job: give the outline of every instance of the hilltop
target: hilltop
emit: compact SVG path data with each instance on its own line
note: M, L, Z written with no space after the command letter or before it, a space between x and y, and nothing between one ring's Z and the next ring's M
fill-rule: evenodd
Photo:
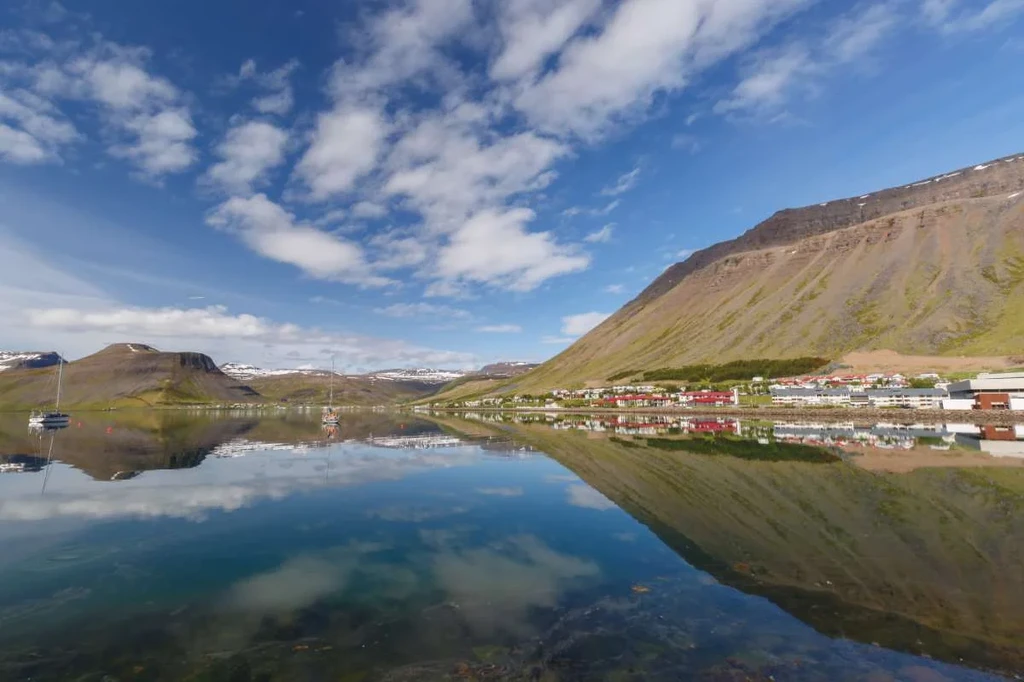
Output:
M1024 156L1012 156L899 187L804 208L782 210L739 237L712 246L669 268L640 295L562 353L531 372L497 388L532 391L562 386L606 383L612 375L627 378L648 370L692 364L759 358L825 357L838 361L850 352L887 350L913 356L989 356L996 365L1006 356L1024 355L1024 321L1016 311L1024 309Z
M210 402L254 402L261 398L255 390L223 374L209 356L192 352L162 352L144 344L124 343L112 345L94 354L65 365L62 405L70 408L141 407ZM0 373L0 409L27 409L52 405L56 389L56 370L52 367L39 369L31 368L10 369Z

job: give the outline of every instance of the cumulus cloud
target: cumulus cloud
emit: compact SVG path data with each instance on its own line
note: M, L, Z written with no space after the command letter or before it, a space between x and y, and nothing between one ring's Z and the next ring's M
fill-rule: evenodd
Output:
M560 55L557 66L519 94L514 104L536 124L545 129L590 138L603 134L615 120L644 113L657 92L677 90L685 86L692 75L751 44L779 20L805 4L804 0L726 0L683 2L676 0L628 0L620 4L600 30L583 34L568 43Z
M27 90L14 89L9 92L0 92L0 159L13 163L30 164L58 159L61 147L78 139L79 135L74 126L61 115L49 101Z
M324 200L333 196L350 192L360 178L374 169L388 131L388 124L380 111L372 107L346 106L320 114L310 145L295 170L308 186L314 199Z
M438 274L445 279L499 286L515 291L529 291L551 277L583 270L589 265L589 257L570 246L559 244L549 232L529 233L525 226L536 217L530 209L514 209L503 212L485 210L467 220L441 249L438 259Z
M497 80L517 79L537 72L545 59L561 49L564 45L595 13L601 6L600 0L567 0L561 3L555 3L544 0L515 0L501 3L501 17L499 23L502 39L502 49L490 67L490 75Z
M285 159L285 150L288 140L288 133L272 124L260 121L246 121L233 126L216 149L216 153L222 160L211 167L206 174L206 181L232 193L247 194L251 192L254 184L266 183L268 171L281 165Z
M239 84L245 82L255 83L264 93L252 99L252 105L255 110L261 113L282 116L290 112L294 104L294 95L290 80L293 73L299 66L299 61L291 60L279 67L268 72L259 72L255 60L250 59L243 63L237 76L229 81L233 84Z
M210 225L237 235L253 250L268 258L296 266L315 278L351 283L366 287L386 286L392 281L374 274L366 261L362 248L357 244L320 230L308 224L297 221L293 215L260 193L248 198L234 197L224 202L208 215L207 221Z
M610 317L611 313L591 312L571 315L562 318L562 322L561 333L568 337L576 337L584 335Z

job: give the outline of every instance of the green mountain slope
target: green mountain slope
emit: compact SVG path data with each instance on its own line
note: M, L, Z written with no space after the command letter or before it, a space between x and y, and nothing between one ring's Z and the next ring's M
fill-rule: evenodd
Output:
M782 211L738 238L695 253L686 261L671 267L634 300L558 356L509 384L509 390L530 391L588 383L605 383L612 375L689 364L744 359L819 356L837 359L851 351L885 349L916 355L999 356L1024 354L1024 319L1013 311L1024 309L1024 158L1003 159L903 187L812 207Z
M115 344L95 354L64 365L64 374L62 407L100 409L108 407L139 407L212 402L253 402L261 400L259 394L251 388L223 374L209 357L200 353L180 352L162 352L142 344ZM56 391L57 367L42 369L12 369L0 373L0 410L31 409L52 406Z
M338 406L363 406L386 405L419 399L437 392L439 385L413 381L380 380L369 377L336 376L333 383L334 404ZM284 375L256 377L246 382L268 401L302 404L327 405L332 384L329 375L317 374L289 374Z

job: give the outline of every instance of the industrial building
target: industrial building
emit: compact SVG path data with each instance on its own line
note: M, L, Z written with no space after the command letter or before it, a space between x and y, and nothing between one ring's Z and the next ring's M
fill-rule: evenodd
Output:
M983 373L972 379L954 382L949 385L949 399L946 403L947 409L1001 409L1024 410L1024 372L1014 372L1012 373Z

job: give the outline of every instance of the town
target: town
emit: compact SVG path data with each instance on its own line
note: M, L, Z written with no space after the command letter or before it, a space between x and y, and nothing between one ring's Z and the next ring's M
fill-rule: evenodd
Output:
M803 408L895 408L929 410L1024 410L1024 372L982 373L971 379L948 380L935 373L925 373L910 377L897 373L812 375L768 380L753 376L749 382L732 382L731 386L689 390L685 387L648 384L642 385L623 385L578 389L557 389L542 395L513 395L470 399L429 404L434 408L544 409L548 410L569 409L718 408L768 405L776 407Z

